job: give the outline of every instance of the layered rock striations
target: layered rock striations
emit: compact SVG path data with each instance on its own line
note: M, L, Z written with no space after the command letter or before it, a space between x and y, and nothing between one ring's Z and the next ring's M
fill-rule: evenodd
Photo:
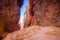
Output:
M0 35L3 35L4 32L9 32L7 33L15 31L20 29L20 24L18 23L20 18L20 9L23 3L23 0L0 0Z
M25 11L25 16L26 16L24 20L24 27L33 25L46 26L60 26L60 0L28 0L28 4L26 12Z

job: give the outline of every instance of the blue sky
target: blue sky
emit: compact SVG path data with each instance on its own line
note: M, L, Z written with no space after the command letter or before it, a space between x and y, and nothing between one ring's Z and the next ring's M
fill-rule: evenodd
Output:
M21 24L23 21L24 15L25 9L26 11L26 7L28 3L28 2L29 1L25 0L24 1L22 8L21 7L20 12L21 12L20 19Z

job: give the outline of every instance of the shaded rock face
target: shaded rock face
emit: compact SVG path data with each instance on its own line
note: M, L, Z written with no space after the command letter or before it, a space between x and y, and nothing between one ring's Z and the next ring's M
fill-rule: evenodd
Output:
M33 25L46 26L55 26L60 27L60 0L28 0L27 12L26 10L25 14L24 25L24 27Z
M4 32L12 32L16 30L19 30L20 28L20 24L18 24L20 17L20 9L23 3L23 0L0 0L0 34L2 34Z

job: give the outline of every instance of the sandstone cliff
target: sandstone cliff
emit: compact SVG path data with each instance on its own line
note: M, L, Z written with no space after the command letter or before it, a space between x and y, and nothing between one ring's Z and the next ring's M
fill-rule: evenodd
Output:
M20 25L19 27L20 24L18 24L20 17L20 9L23 3L23 0L0 0L0 37L2 35L6 35L3 33L7 32L10 33L8 32L12 32L20 29Z
M28 0L28 5L26 9L24 21L24 27L27 27L25 29L16 31L8 34L7 37L6 37L2 40L60 40L60 0Z
M60 26L60 0L28 0L28 5L26 9L24 23L24 27L25 27L28 26L26 27L33 25L46 26Z

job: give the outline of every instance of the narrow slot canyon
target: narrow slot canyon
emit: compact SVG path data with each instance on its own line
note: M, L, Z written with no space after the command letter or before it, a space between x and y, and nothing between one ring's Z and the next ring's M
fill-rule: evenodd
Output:
M25 13L28 2L28 0L24 0L23 3L23 4L20 10L21 15L20 16L20 21L19 22L21 27L19 28L23 29L24 27L24 13Z
M0 40L60 40L60 0L0 0Z

